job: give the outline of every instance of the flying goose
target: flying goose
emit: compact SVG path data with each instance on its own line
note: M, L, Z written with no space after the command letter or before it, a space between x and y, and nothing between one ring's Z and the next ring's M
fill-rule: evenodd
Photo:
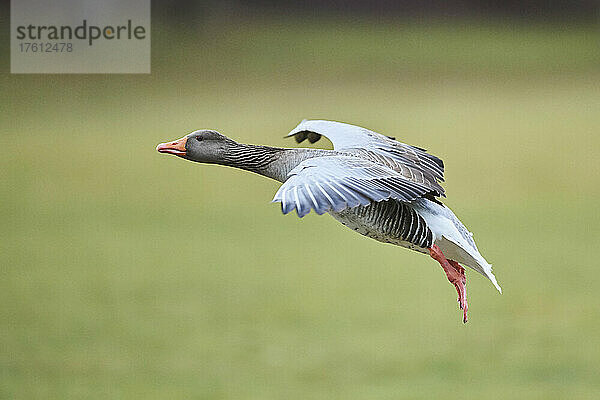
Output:
M390 243L428 254L440 264L449 280L457 289L459 305L463 312L463 322L467 323L466 275L462 264L484 275L501 292L490 265L479 252L470 232L438 198L446 196L442 186L444 167L442 160L428 153L424 149L399 142L394 139L358 126L326 120L304 120L287 135L300 143L306 140L313 144L325 135L333 144L334 150L302 148L279 148L238 143L213 130L197 130L177 140L159 144L156 151L175 155L194 162L218 164L244 169L283 182L272 201L280 203L284 215L295 210L300 218L313 210L319 215L328 213L344 225L363 235L385 243Z

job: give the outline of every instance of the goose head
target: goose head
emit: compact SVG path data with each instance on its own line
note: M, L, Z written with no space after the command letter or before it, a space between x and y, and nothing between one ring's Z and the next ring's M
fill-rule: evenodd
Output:
M223 162L224 157L237 143L216 131L212 130L198 130L174 141L161 143L157 146L156 150L161 153L173 154L177 156L191 161L214 164Z

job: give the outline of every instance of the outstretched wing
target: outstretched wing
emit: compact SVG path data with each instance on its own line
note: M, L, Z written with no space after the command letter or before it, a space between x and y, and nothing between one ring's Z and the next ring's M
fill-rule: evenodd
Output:
M273 202L281 202L282 212L286 214L296 209L299 217L303 217L313 209L319 214L331 211L340 211L344 209L386 200L390 198L406 202L411 201L431 192L431 188L412 181L392 169L358 157L341 155L314 158L303 161L288 174L289 177L283 184L275 195Z
M428 182L430 186L438 186L436 190L438 195L444 195L444 189L439 185L439 181L443 181L444 165L442 160L428 153L424 149L399 142L394 139L358 126L333 121L319 120L304 120L286 136L294 136L298 144L306 139L313 143L318 141L322 135L331 140L335 150L352 152L377 163L383 164L400 172L403 167L408 167L411 174L415 175L415 181L421 179ZM402 172L406 175L406 169Z

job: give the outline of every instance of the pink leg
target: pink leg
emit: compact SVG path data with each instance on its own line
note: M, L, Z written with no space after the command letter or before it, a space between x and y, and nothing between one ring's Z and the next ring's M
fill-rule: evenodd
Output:
M463 311L463 322L467 323L467 316L468 306L466 298L466 277L464 272L464 268L455 261L451 260L447 260L441 250L437 245L434 245L429 249L431 257L438 261L445 272L449 281L454 285L458 293L458 300L460 307Z

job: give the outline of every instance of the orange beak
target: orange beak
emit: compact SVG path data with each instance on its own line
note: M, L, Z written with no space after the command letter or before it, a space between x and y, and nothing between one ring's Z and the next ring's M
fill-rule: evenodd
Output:
M186 149L187 135L175 141L171 142L160 143L156 148L157 151L161 153L167 153L176 155L181 156L186 155Z

